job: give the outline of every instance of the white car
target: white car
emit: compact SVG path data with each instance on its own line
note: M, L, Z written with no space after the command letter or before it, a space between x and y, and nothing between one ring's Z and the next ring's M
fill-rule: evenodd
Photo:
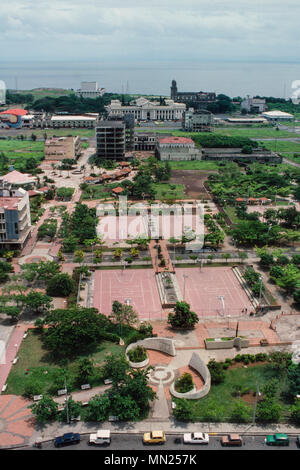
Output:
M96 432L98 433L90 434L89 445L97 445L102 446L100 445L106 446L110 445L111 439L109 430L100 430Z
M194 433L188 433L184 434L183 439L184 444L208 444L209 442L209 435L206 433L196 432L192 432Z

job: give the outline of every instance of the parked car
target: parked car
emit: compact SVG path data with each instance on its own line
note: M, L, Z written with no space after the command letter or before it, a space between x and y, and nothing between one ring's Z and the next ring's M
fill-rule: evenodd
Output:
M230 435L222 436L221 441L221 445L224 446L242 446L243 442L241 436L238 434L228 434Z
M209 435L206 433L196 432L192 432L194 433L185 433L183 438L183 442L186 444L208 444L209 442Z
M164 431L152 431L150 432L144 433L143 439L143 443L146 444L164 444L166 441L166 437Z
M106 446L110 445L111 439L110 434L110 430L98 430L97 433L94 433L90 434L88 445L100 445Z
M278 434L271 435L267 435L267 438L266 436L265 441L266 445L273 446L289 446L289 438L287 434L281 433L276 433Z
M74 433L70 432L72 433L67 433L61 436L57 437L56 438L54 441L54 445L55 447L59 447L74 444L76 444L80 442L80 434L78 433Z
M299 434L296 438L296 443L297 447L299 447L300 449L300 436Z

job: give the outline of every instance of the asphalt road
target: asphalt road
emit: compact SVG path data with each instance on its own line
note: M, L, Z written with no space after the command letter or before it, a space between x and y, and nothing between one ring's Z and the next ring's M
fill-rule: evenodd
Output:
M200 451L218 451L222 450L226 452L229 450L263 451L263 450L275 452L279 450L297 450L296 440L295 436L290 438L290 445L286 447L271 447L264 444L265 436L248 436L243 439L243 447L222 447L220 441L220 436L210 436L210 441L208 445L186 445L182 443L182 435L167 435L167 442L163 445L157 445L145 446L142 441L142 434L113 434L110 447L97 447L88 445L89 435L81 436L81 443L56 449L52 442L43 443L42 450L55 450L59 451L70 450L74 451L77 450L88 450L105 452L105 454L120 451L123 453L126 451L126 455L134 455L134 451L143 451L147 453L152 453L164 451L169 451L173 454L183 455L185 451L198 453ZM175 441L176 438L181 438L181 443L177 444ZM29 451L33 448L27 448Z

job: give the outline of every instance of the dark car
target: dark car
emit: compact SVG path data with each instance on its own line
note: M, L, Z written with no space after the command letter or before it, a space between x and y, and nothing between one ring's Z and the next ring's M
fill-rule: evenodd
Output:
M73 444L76 444L80 442L80 434L76 433L67 433L63 435L58 437L54 440L54 446L57 447L65 446Z

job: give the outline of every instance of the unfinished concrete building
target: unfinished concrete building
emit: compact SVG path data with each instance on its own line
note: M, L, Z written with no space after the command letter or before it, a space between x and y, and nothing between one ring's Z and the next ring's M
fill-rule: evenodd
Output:
M118 121L108 120L106 121L100 121L96 129L96 134L97 152L96 150L97 159L110 160L117 160L124 161L125 157L126 143L126 124L122 121Z

